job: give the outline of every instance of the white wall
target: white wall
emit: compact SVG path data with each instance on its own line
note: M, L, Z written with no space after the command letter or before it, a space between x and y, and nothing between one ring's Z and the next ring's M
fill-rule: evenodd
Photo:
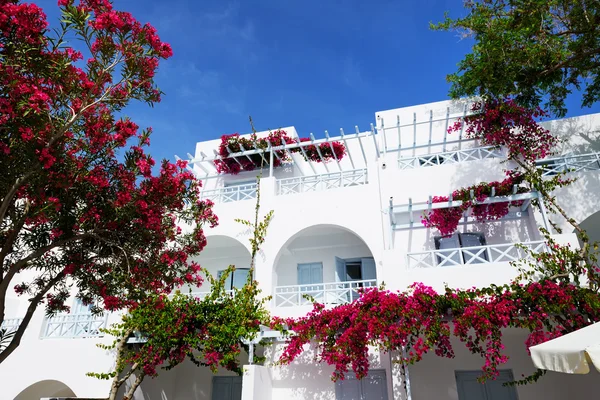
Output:
M272 400L272 381L269 370L266 366L252 365L246 365L244 369L243 383L242 400L255 400L259 399L264 400Z
M397 116L402 126L400 134L403 147L429 144L430 110L434 119L445 119L446 107L450 107L450 118L462 116L465 103L448 101L377 112L374 117L379 132L375 138L380 149L389 148L384 155L377 154L372 135L347 141L356 168L368 168L368 184L309 193L277 195L277 180L285 177L309 175L314 173L298 153L294 155L295 166L276 168L271 178L265 169L261 183L261 216L274 209L274 216L262 249L257 256L255 275L265 296L272 294L275 285L295 284L296 266L299 262L324 261L324 282L334 280L333 257L338 256L343 258L373 256L376 262L378 282L385 282L387 288L403 290L414 282L423 282L441 291L446 283L452 287L469 287L508 282L517 272L506 263L441 268L409 269L406 264L406 252L432 249L435 231L425 229L391 232L388 211L390 197L398 204L406 204L411 197L414 202L426 201L430 195L445 195L456 188L484 181L504 179L502 168L508 167L497 159L464 162L459 164L399 170L397 158L442 151L443 144L416 150L391 151L398 143ZM44 380L62 381L79 396L98 397L107 394L108 383L83 376L87 371L108 371L112 365L112 356L95 347L96 339L38 339L44 317L41 310L36 315L18 350L0 365L0 376L15 376L3 386L2 394L12 398L29 386ZM248 264L250 231L233 219L238 218L254 220L254 199L215 205L215 211L221 223L214 229L206 228L208 246L198 261L213 273L232 263L243 266ZM309 359L288 368L272 368L273 398L331 398L334 386L329 379L330 369ZM209 398L212 375L195 368L182 367L144 384L146 398ZM559 153L587 153L600 150L600 113L587 116L549 122L551 130L565 140L558 149ZM580 179L571 186L557 191L558 200L572 216L581 221L600 210L600 171L572 174ZM536 227L542 224L537 212L521 220L466 227L471 231L487 231L488 244L539 239ZM424 362L415 367L413 380L428 379L428 370L448 369L440 379L446 389L451 388L452 369L468 362L458 357L455 364L440 361ZM459 138L457 134L445 135L446 120L432 123L431 143L447 141L446 150L469 148L473 143L448 143ZM227 182L256 177L257 171L205 180L206 189L221 187ZM28 301L10 294L7 317L23 316ZM195 157L200 157L200 150L211 157L221 140L217 139L197 144ZM306 314L310 307L272 308L272 314L282 316ZM565 230L565 235L556 237L562 242L576 244L577 240L564 220L554 217ZM315 235L322 227L335 228L344 235ZM339 164L342 170L352 169L349 155ZM334 161L326 165L331 173L340 170ZM327 172L324 164L314 164L317 173ZM283 128L291 135L297 135L293 127ZM417 119L415 142L413 120L415 112ZM448 392L436 392L445 399Z

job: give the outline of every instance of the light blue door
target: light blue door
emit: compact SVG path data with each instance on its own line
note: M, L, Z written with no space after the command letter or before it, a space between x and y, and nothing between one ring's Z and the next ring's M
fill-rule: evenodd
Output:
M358 381L351 371L342 382L342 380L336 381L336 400L388 400L387 389L386 375L384 370L371 370L366 377Z
M301 285L300 291L304 294L311 296L317 301L322 301L323 291L322 282L323 284L323 268L322 263L305 263L297 265L298 276L297 281L299 286ZM308 302L306 299L302 298L300 300L301 303Z
M484 383L480 383L477 379L482 373L479 371L455 371L456 380L457 382L458 400L518 400L517 393L515 387L503 386L503 383L510 382L514 380L511 370L501 370L499 376L494 380L489 380Z
M376 266L375 262L373 258L363 258L362 260L361 258L362 279L365 280L376 280Z
M242 395L241 391L242 385L242 377L238 376L224 377L213 377L212 384L212 400L241 400Z

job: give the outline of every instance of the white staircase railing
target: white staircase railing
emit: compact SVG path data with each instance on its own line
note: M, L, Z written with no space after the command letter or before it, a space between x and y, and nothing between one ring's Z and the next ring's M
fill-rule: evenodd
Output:
M308 192L322 191L337 188L363 185L368 183L367 169L358 169L354 170L337 172L306 176L287 178L281 179L277 181L277 195L283 195Z
M545 159L536 161L536 165L542 169L542 176L552 176L564 172L574 172L596 170L600 170L600 153L590 153L581 155L565 156L558 158Z
M106 328L107 324L107 315L102 316L87 313L83 314L59 314L50 318L46 319L42 334L42 338L74 338L97 337L103 336L103 332L100 332L100 328Z
M407 264L408 268L430 268L480 264L484 264L515 261L523 259L530 259L529 254L523 247L534 252L542 252L546 251L546 245L544 241L532 241L534 242L511 243L449 249L437 250L407 253Z
M274 299L276 307L287 307L305 305L310 305L311 301L303 296L308 295L318 302L326 304L343 304L351 302L359 297L359 290L363 288L375 287L377 284L377 280L363 280L359 281L336 282L305 285L297 285L279 286L275 287L275 294Z
M256 182L251 184L233 186L216 189L204 190L201 195L202 199L208 199L216 203L224 203L233 202L252 199L256 198L257 188Z
M479 160L502 157L503 155L502 150L496 147L490 146L486 147L481 147L458 150L408 157L399 158L398 161L400 169L409 169L439 165L452 164L469 161Z

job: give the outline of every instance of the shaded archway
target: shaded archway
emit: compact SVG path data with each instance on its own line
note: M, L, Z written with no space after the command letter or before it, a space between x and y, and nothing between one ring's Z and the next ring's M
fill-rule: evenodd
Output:
M581 228L583 228L588 233L589 239L591 243L596 242L600 242L600 211L598 211L588 217L580 223Z
M209 271L212 276L217 277L221 271L225 271L230 264L236 266L236 271L228 280L226 284L230 287L243 285L246 280L247 269L249 268L251 260L251 254L247 247L238 240L234 238L224 235L207 236L207 244L196 260L202 267ZM202 287L197 290L201 292L206 292L210 290L210 284L206 281Z
M34 384L25 389L16 396L14 400L36 400L47 397L76 397L75 393L65 383L55 380L44 380Z
M351 301L357 297L359 288L377 286L377 270L374 255L363 239L350 229L337 225L322 224L308 227L293 235L287 240L276 256L273 271L275 306L295 306L309 303L302 295L307 294L315 298L315 300L329 304L338 304Z

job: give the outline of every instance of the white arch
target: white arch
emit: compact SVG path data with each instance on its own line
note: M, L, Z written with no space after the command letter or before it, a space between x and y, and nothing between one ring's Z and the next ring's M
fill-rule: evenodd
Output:
M76 397L76 395L72 389L63 382L55 380L42 380L31 385L19 393L15 398L15 400L26 400L39 399L43 397Z

